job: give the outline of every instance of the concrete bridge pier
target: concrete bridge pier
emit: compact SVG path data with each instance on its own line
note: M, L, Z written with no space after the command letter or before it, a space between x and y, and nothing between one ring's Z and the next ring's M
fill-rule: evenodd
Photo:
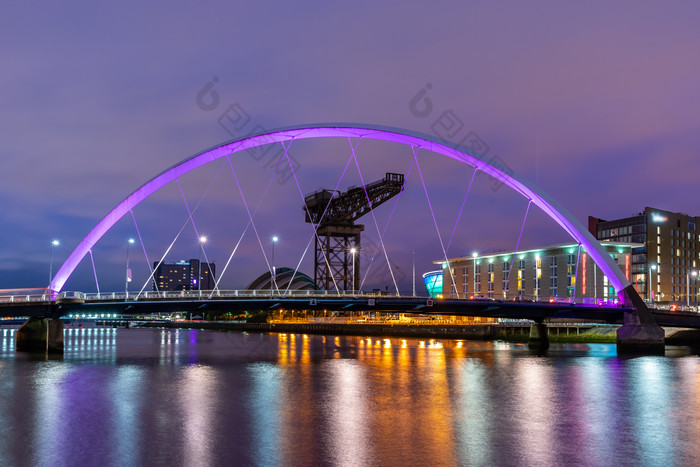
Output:
M529 337L528 341L528 345L531 350L543 351L549 349L549 343L548 330L546 325L541 319L531 325Z
M636 309L636 313L624 313L624 318L623 325L617 330L617 348L618 354L659 354L663 355L665 351L665 333L663 329L657 325L651 313L644 302L634 289L632 284L622 291L619 295L625 304L632 306Z
M64 327L62 320L47 318L31 317L19 328L16 334L16 351L40 352L53 353L63 353L64 347L63 331Z

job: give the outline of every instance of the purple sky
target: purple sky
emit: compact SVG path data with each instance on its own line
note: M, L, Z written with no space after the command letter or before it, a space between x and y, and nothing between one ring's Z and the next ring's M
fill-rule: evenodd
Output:
M598 1L577 3L535 1L511 6L489 2L309 2L282 4L267 2L201 2L188 6L142 1L111 4L5 2L0 9L0 120L0 201L0 288L46 286L51 238L62 242L55 252L54 271L92 226L118 202L152 176L192 154L252 130L319 122L362 122L393 126L433 134L432 124L448 109L464 123L463 133L476 132L490 148L486 158L497 156L515 173L533 181L585 223L588 214L606 218L634 215L647 205L698 215L700 153L700 4L693 2ZM478 178L448 256L514 247L526 202L503 188L494 192L486 176ZM428 270L442 254L419 178L412 172L404 201L399 203L387 237L392 262L403 272L402 289L410 288L411 251L415 248L418 273ZM275 183L261 205L259 233L269 256L270 235L280 234L276 265L295 266L307 240L298 190L293 182ZM247 221L230 169L225 167L195 219L200 230L213 238L206 254L222 267ZM420 160L443 238L449 238L471 171L426 153ZM135 211L151 261L158 259L187 218L177 185L168 187ZM299 173L303 193L334 185L348 156L347 141L303 143L291 151L302 167ZM121 290L127 237L135 235L132 221L125 218L94 250L102 290ZM382 177L385 171L406 171L411 161L408 147L369 144L357 153L366 182ZM265 268L255 236L246 235L225 286L244 287ZM249 201L255 205L273 170L245 154L234 162ZM533 212L523 241L529 247L565 240L552 223ZM183 178L181 185L191 204L195 204L220 166L211 166ZM232 137L216 120L236 102L251 116L248 125ZM167 261L197 256L197 246L191 228L185 228ZM433 111L422 119L409 111L409 101L429 82ZM65 289L94 291L90 263L84 263ZM197 106L197 93L211 81L220 101L211 111ZM144 283L145 260L138 246L132 252L136 290ZM349 171L340 188L359 183L356 171ZM364 218L368 242L375 242L372 218ZM372 285L383 286L389 279L379 271ZM390 206L377 212L379 222L389 216ZM307 256L302 269L312 275Z

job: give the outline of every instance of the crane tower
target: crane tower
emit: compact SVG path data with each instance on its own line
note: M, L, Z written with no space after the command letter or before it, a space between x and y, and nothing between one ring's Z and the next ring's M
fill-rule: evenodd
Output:
M404 185L404 174L386 173L384 178L360 187L351 187L345 192L334 192L324 189L311 194L305 197L305 221L318 226L315 244L314 280L319 289L330 290L336 287L343 290L358 290L360 273L359 252L361 248L361 233L364 229L364 225L355 224L356 220L401 192ZM354 247L356 254L351 253Z

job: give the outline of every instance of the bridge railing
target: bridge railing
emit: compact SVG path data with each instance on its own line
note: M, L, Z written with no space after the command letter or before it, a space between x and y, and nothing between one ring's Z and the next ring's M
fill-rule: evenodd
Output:
M0 295L0 303L17 303L40 302L46 302L50 301L50 294L13 294L11 295Z
M359 297L363 298L410 297L410 295L401 295L383 292L345 291L291 290L290 291L250 290L239 289L237 290L201 290L161 291L148 291L140 293L128 292L87 293L74 291L61 292L57 299L78 299L88 301L104 301L117 300L121 301L140 300L174 300L181 299L190 300L197 299L256 298L272 298L276 299L285 298L318 298Z

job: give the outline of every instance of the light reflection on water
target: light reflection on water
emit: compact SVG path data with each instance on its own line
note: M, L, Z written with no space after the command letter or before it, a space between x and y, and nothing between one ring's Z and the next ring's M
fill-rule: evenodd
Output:
M0 465L224 465L389 465L400 464L489 465L697 465L700 461L700 361L697 356L618 358L613 345L554 345L545 356L532 355L524 344L418 339L344 337L283 334L230 334L192 330L86 328L65 330L65 356L53 359L14 353L14 329L0 329Z

